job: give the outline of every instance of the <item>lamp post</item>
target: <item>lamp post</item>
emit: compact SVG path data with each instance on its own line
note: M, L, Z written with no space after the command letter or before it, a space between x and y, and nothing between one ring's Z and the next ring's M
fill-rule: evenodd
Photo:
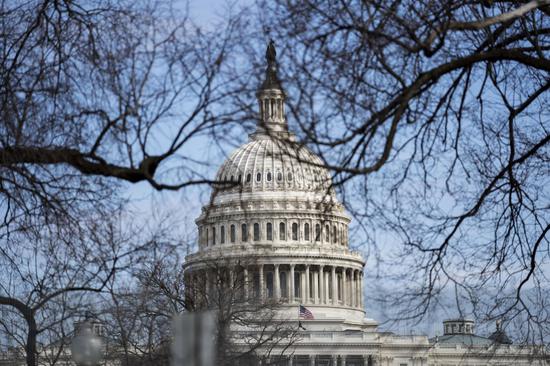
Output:
M75 337L73 339L70 346L72 358L78 366L97 366L102 359L104 352L104 347L102 339L98 336L94 334L90 322L86 321L80 325L80 326Z

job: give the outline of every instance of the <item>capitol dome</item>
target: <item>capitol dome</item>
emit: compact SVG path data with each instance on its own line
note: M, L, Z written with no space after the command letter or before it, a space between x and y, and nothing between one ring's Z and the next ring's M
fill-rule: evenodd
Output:
M256 129L249 137L249 141L238 148L223 162L216 175L210 201L205 205L196 221L198 229L198 250L186 258L186 275L193 288L199 288L206 296L201 296L201 307L209 307L208 298L213 296L214 278L218 275L220 267L226 268L230 278L238 279L245 284L237 291L245 303L267 302L279 304L278 309L290 319L296 319L298 305L305 304L319 320L325 319L333 326L361 329L372 326L373 322L365 322L362 291L364 262L360 254L349 249L348 235L350 218L334 192L330 173L322 159L298 141L288 127L284 109L285 94L277 77L277 67L273 49L268 48L266 77L258 92L259 116Z
M521 356L521 365L531 365L532 351L519 349L509 352L512 346L499 327L496 333L488 339L474 335L474 321L459 319L445 321L445 335L431 340L421 335L397 335L391 332L379 332L376 320L367 318L364 310L363 273L365 263L360 253L350 249L348 234L350 218L333 190L330 173L323 161L304 145L299 143L288 128L284 111L285 94L278 79L274 46L270 44L267 51L268 64L265 79L258 92L259 116L256 131L249 136L249 141L238 148L223 162L216 175L211 195L196 221L198 232L197 251L186 256L184 267L185 303L189 310L214 310L218 317L218 330L228 330L222 343L224 363L232 365L339 366L372 366L409 365L414 366L462 364L489 365L488 360L496 356L495 364L519 364L515 356ZM197 339L208 339L201 333L199 320L193 320ZM493 347L494 343L508 346L501 352Z
M324 193L334 194L331 185L331 177L323 161L306 147L291 140L280 139L263 133L255 133L250 136L250 141L235 150L222 165L217 174L216 181L230 183L219 188L221 192L239 192L291 191Z

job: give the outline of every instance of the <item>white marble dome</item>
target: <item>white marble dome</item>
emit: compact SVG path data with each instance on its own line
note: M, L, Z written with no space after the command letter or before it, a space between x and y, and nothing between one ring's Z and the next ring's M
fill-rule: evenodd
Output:
M362 274L364 262L360 254L349 249L348 235L350 219L334 191L330 173L322 159L304 145L299 143L288 127L284 110L285 94L277 77L275 59L268 59L265 81L258 92L259 114L256 131L249 136L249 141L238 148L224 161L217 173L210 201L205 205L196 221L198 229L198 251L187 256L186 267L187 276L208 295L212 263L230 267L234 277L242 280L243 291L239 294L245 302L274 301L282 305L278 310L287 317L296 317L296 305L307 304L320 319L345 319L346 327L370 327L371 323L365 323L362 299ZM203 299L201 306L208 307L208 299Z
M237 184L220 185L220 193L237 191L248 192L283 191L320 192L334 194L331 184L331 177L322 160L305 146L294 141L258 133L251 135L249 142L237 148L221 166L216 176L216 182L233 182Z

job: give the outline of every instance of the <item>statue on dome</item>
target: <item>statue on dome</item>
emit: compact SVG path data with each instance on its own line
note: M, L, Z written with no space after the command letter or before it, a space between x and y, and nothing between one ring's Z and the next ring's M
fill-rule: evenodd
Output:
M276 62L276 51L274 43L275 42L271 39L267 47L266 52L266 58L268 62L268 64L271 64Z

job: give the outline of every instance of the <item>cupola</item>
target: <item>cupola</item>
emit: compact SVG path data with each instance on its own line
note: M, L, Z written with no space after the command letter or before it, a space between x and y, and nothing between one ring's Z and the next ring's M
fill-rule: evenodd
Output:
M475 330L475 322L470 319L461 318L456 319L450 319L443 321L444 335L449 335L464 334L473 335Z

